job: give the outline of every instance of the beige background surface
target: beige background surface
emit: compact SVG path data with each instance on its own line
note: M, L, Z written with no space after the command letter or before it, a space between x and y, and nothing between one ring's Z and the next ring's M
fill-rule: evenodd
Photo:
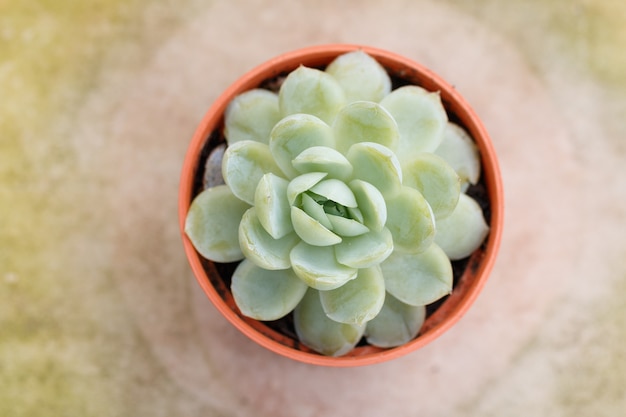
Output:
M626 183L622 178L626 153L626 6L619 0L410 1L394 0L246 1L21 1L0 1L0 416L384 416L617 416L626 408ZM177 184L184 151L197 123L215 98L242 73L277 54L308 45L334 42L361 43L392 50L424 63L456 86L482 117L499 152L506 193L506 222L501 254L485 291L458 326L424 349L391 363L355 369L316 368L283 359L249 342L218 315L195 283L184 257L177 227Z

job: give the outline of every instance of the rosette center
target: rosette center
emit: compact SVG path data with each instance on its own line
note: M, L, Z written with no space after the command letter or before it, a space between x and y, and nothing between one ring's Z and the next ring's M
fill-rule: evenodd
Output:
M357 201L353 192L344 182L337 179L325 179L319 181L303 190L292 200L292 220L295 232L306 242L316 246L326 246L340 243L343 237L359 236L368 232L369 228L363 224L363 216L357 205ZM300 183L300 180L296 179L295 184Z

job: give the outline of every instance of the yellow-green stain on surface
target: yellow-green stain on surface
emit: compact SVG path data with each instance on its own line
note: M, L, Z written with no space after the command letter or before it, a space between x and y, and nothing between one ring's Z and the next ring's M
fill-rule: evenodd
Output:
M626 293L626 275L615 285L613 295L606 304L597 305L590 309L590 316L579 319L580 327L571 331L570 340L573 346L568 348L578 353L566 359L564 366L556 369L559 376L559 386L556 392L555 401L563 411L564 415L572 416L581 415L586 416L609 417L621 415L625 402L624 391L626 384L626 307L622 295Z
M0 1L0 415L14 417L31 416L97 416L147 415L141 412L159 403L163 413L176 413L177 404L164 402L162 393L177 389L161 381L150 385L145 379L167 381L159 367L145 368L152 355L143 340L129 324L124 302L103 267L107 254L102 235L107 231L106 215L96 208L102 179L78 163L79 145L68 140L85 96L97 81L106 54L129 40L138 45L147 44L155 37L161 37L174 27L180 15L170 3L153 6L147 1L53 1ZM151 36L147 29L152 24L161 24L159 33Z
M626 3L619 0L577 0L573 1L561 0L517 0L505 2L494 0L475 0L471 1L449 0L449 2L509 35L539 68L549 62L555 62L555 54L559 55L557 61L567 62L584 71L588 71L598 80L626 90L626 56L623 52L623 46L626 42Z

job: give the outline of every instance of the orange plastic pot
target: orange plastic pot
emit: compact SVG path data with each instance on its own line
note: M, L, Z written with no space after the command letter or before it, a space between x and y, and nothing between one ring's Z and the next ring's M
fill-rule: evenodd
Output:
M503 223L503 193L500 173L496 155L486 129L470 106L454 88L440 77L418 63L390 52L366 46L334 44L306 48L280 55L255 68L240 78L223 92L204 116L191 141L184 162L180 184L179 201L179 223L185 252L196 279L210 300L224 317L245 335L260 345L278 354L309 364L340 367L357 366L378 363L402 356L428 344L454 325L471 306L482 289L494 264L500 243ZM439 91L450 119L464 127L476 142L481 156L482 165L481 184L484 189L485 216L491 230L484 244L471 255L468 261L463 264L464 270L456 276L452 293L439 303L434 311L430 311L418 337L399 347L386 349L369 346L358 346L345 356L331 357L321 355L305 347L295 338L266 323L242 316L234 302L228 283L234 266L217 264L201 257L184 233L184 222L192 200L199 193L204 166L204 159L213 148L224 142L222 133L224 112L229 102L237 95L302 66L323 68L339 55L360 48L375 58L388 72L393 80L402 84L415 84L431 91Z

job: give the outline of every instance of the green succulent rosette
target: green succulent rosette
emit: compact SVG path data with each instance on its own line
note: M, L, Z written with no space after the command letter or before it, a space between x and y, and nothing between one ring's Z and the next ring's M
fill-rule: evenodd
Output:
M215 262L240 262L233 274L231 288L235 302L243 315L262 321L277 320L293 312L295 329L300 341L321 354L339 356L349 352L364 336L371 345L390 347L401 345L416 337L425 319L425 306L452 292L453 276L451 261L467 257L483 242L489 230L478 203L464 193L469 185L478 182L481 164L475 144L462 128L450 122L438 94L414 85L391 90L390 76L376 60L360 50L339 56L324 71L301 66L286 77L277 93L257 88L237 96L226 109L224 134L228 143L220 165L225 184L212 184L193 200L186 219L185 232L201 255Z

